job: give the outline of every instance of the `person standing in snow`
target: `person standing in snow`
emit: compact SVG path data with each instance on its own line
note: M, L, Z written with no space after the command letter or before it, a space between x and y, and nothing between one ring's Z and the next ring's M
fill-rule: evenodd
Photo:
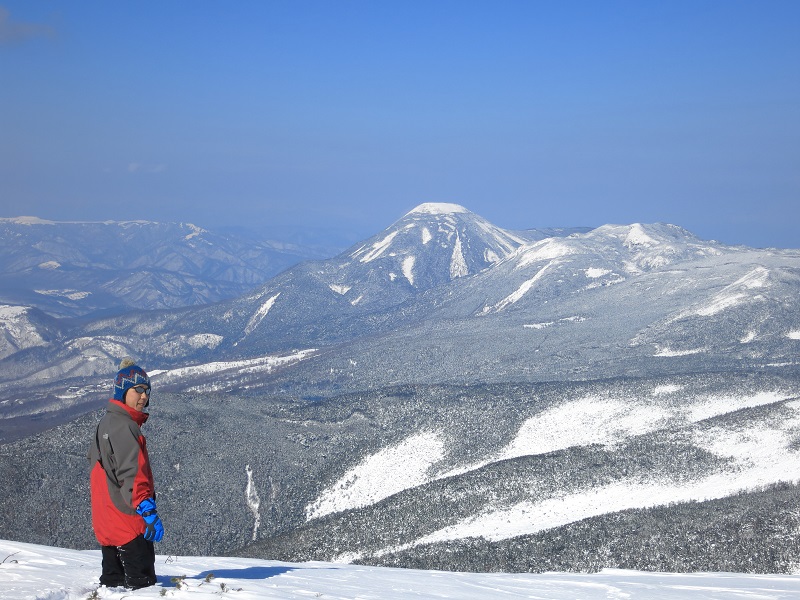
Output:
M141 588L156 584L154 542L160 542L165 531L156 509L154 482L145 441L140 429L150 416L145 410L149 404L151 388L148 374L127 357L120 363L114 384L114 396L109 401L106 413L99 423L90 447L92 524L95 535L102 548L102 573L99 584L111 587Z

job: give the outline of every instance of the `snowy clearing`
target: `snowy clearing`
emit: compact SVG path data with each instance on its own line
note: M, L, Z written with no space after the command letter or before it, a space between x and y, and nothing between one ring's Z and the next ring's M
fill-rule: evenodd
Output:
M230 371L240 375L250 373L268 373L277 368L289 366L316 354L316 349L306 349L284 356L267 356L251 359L235 361L214 362L168 370L152 370L149 376L160 384L175 384L183 381L187 386L192 385L188 382L196 379L200 376L218 375ZM203 379L203 386L209 386Z
M280 292L270 298L264 303L261 306L251 318L244 330L245 335L249 335L256 328L269 312L280 295Z
M586 278L596 279L602 277L611 273L612 271L608 269L591 267L584 271Z
M444 456L444 444L437 434L424 432L409 438L397 445L386 448L374 454L346 472L337 482L323 492L317 500L306 508L307 520L321 517L328 514L370 505L399 492L422 484L430 480L427 475L429 468Z
M381 240L375 243L372 247L364 256L360 258L360 262L365 263L371 262L379 257L390 247L392 242L399 232L396 231L391 233ZM358 256L363 249L363 248L355 252L353 256Z
M555 262L553 260L541 269L531 278L522 283L517 290L493 306L485 306L482 311L483 314L494 312L498 312L510 305L514 304L521 299Z

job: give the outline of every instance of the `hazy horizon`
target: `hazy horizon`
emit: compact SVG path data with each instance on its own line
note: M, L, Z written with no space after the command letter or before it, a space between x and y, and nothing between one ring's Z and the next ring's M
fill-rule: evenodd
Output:
M235 226L282 231L331 232L352 242L374 235L423 202L457 202L502 228L517 229L664 222L682 226L702 238L757 247L800 247L800 73L800 4L789 0L716 2L705 0L658 3L568 1L563 3L458 1L379 3L357 0L332 3L319 0L255 2L79 2L0 0L0 65L5 83L0 98L0 213L10 217L30 215L53 220L146 220L190 222L211 229Z

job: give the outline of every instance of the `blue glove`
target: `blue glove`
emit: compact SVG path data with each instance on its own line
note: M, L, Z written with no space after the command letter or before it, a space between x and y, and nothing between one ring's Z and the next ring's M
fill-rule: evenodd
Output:
M143 517L146 524L146 530L144 533L144 538L149 541L161 542L164 532L164 527L157 513L154 499L147 499L142 501L135 511Z

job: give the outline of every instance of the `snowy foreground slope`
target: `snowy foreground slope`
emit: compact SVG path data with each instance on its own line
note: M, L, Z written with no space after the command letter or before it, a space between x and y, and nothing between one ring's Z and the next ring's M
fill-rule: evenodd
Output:
M672 574L614 570L593 574L556 573L536 574L498 574L460 573L367 567L329 563L289 563L240 558L157 556L158 585L133 592L119 588L98 588L100 554L98 550L76 551L0 540L0 597L6 600L66 600L94 598L150 598L173 597L254 599L259 598L302 598L380 600L419 598L457 599L461 600L531 598L562 600L623 599L678 600L736 598L741 599L775 600L800 597L800 576L721 574Z

